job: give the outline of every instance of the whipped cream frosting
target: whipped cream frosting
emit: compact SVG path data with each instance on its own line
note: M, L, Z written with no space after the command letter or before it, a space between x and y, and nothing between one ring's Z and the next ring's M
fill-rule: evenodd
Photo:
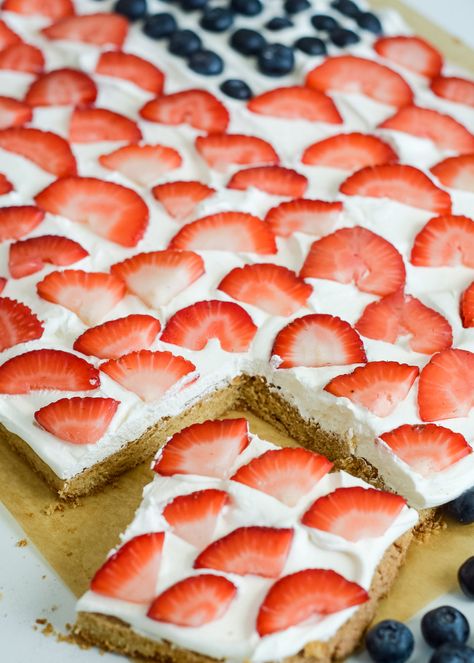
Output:
M308 279L315 290L305 306L290 318L271 316L257 308L241 302L259 328L248 353L227 353L214 338L199 353L156 340L150 349L169 350L193 361L200 378L189 387L179 383L157 403L145 403L101 372L101 387L94 394L118 399L121 404L104 437L93 445L69 445L42 429L34 422L34 411L68 393L38 390L27 395L0 396L0 419L6 428L23 438L61 479L68 479L124 447L162 417L174 415L242 373L262 375L308 419L319 421L322 428L352 440L358 452L379 467L390 485L399 490L416 507L435 506L454 498L471 485L474 474L474 453L447 470L425 479L392 454L385 444L373 442L378 435L405 423L420 423L416 401L417 381L390 417L381 418L345 399L334 397L321 389L334 376L354 370L354 366L278 369L278 358L269 359L275 335L292 319L313 312L334 314L354 325L367 304L378 299L351 286L323 279ZM407 261L414 237L433 214L388 200L347 197L338 192L339 185L350 173L334 169L302 165L301 152L312 143L340 132L361 131L381 136L396 149L401 161L425 170L450 154L429 141L375 126L393 114L395 109L357 94L337 93L331 94L343 118L343 126L267 117L248 112L244 104L221 95L217 87L222 78L243 75L255 93L279 86L303 82L305 73L321 62L323 58L297 54L296 72L280 79L268 79L225 45L226 37L207 33L204 40L223 55L227 66L224 76L209 79L192 73L180 59L169 54L162 42L150 40L132 23L123 49L154 62L166 75L165 92L202 87L219 95L231 114L228 133L244 133L262 137L274 145L284 167L294 168L308 178L307 198L344 201L344 209L334 229L362 225L390 241L404 257L407 271L406 291L445 316L453 328L453 347L474 351L474 329L462 328L458 310L459 295L473 279L473 270L465 267L416 268ZM255 190L239 191L224 188L237 166L223 173L209 169L193 147L198 132L185 124L178 127L152 123L139 118L139 109L153 96L129 82L93 73L101 49L89 44L47 40L39 31L48 23L43 19L1 12L1 18L27 41L40 47L45 56L47 70L68 66L84 69L95 81L98 87L97 106L115 111L134 119L142 130L144 143L173 146L183 157L183 165L158 181L199 180L214 187L218 193L200 204L192 218L227 210L248 211L263 218L269 209L285 199ZM71 268L107 272L111 265L136 253L164 249L181 226L169 217L148 191L122 175L102 168L97 157L111 152L124 143L99 142L71 145L78 162L79 174L116 182L138 191L150 209L150 223L144 237L135 249L127 249L100 238L85 226L50 214L28 237L50 234L64 235L78 241L91 254ZM174 312L194 302L206 299L232 299L216 287L231 269L248 263L271 262L299 271L315 237L296 232L291 238L277 238L278 253L269 256L217 251L201 251L207 272L166 306L151 311L134 295L127 295L102 321L118 318L131 313L152 313L164 324ZM73 312L42 300L36 294L36 283L58 267L46 266L41 272L18 280L9 278L3 295L26 303L46 325L42 339L17 345L0 353L0 362L37 347L68 350L86 327ZM0 149L1 169L14 184L14 191L0 198L0 206L32 203L34 196L56 178L22 157ZM414 89L416 103L452 115L474 133L474 109L436 97L423 78L384 61L370 48L374 37L366 31L361 43L352 47L349 52L385 63L400 73ZM430 357L410 351L405 338L393 344L363 338L368 360L391 360L423 367ZM35 109L31 126L55 132L67 138L71 107L43 107ZM0 71L0 94L21 99L35 77L18 72ZM444 421L442 425L461 433L474 445L474 408L468 417ZM453 213L473 216L474 194L452 190ZM395 12L388 10L381 14L386 35L410 32ZM112 1L75 0L78 14L110 10ZM7 270L9 241L0 245L0 264ZM304 16L295 16L294 36L305 34ZM175 11L171 5L151 0L150 11ZM327 0L315 3L317 11L333 13ZM265 11L271 14L280 3L267 2ZM253 19L244 17L238 25L251 27ZM461 73L447 64L444 71L447 75ZM179 16L182 26L194 19ZM330 45L330 55L341 51ZM87 357L96 366L100 361Z

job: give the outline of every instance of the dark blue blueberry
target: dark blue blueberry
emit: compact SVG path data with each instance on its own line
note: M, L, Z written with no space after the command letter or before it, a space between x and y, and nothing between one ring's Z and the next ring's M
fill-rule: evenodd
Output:
M470 632L469 624L465 616L458 610L451 606L441 606L441 607L428 611L423 617L421 621L421 629L423 636L428 644L433 647L439 647L446 643L455 643L462 644L466 642Z
M285 17L275 17L266 22L265 26L268 30L275 31L279 31L293 26L293 22L289 18Z
M381 34L383 30L382 25L380 21L376 15L370 12L362 12L356 17L356 21L359 27L367 30L375 34Z
M466 645L448 643L442 646L435 651L430 659L429 663L474 663L474 649Z
M201 40L197 34L192 31L187 29L177 31L172 34L168 46L168 50L172 53L179 56L187 57L191 55L195 52L201 49Z
M474 522L474 486L473 486L447 505L446 508L449 514L459 522L463 524L469 524Z
M289 14L295 14L306 10L311 7L311 3L307 0L285 0L284 5L284 10Z
M365 642L368 651L372 660L378 663L403 663L409 659L414 648L414 640L413 635L409 628L400 622L393 620L383 620L370 629L366 635Z
M185 11L191 11L195 10L202 9L207 5L208 0L181 0L180 5L181 3L181 8Z
M336 29L340 27L339 24L332 16L319 14L321 15L312 15L311 22L315 29L323 31L331 31Z
M114 11L126 17L130 20L136 20L144 17L147 11L147 0L117 0L114 6Z
M234 20L234 16L232 11L224 7L207 8L203 13L200 22L201 27L206 30L214 32L222 32L230 28Z
M194 52L190 57L188 62L190 69L200 74L210 76L222 73L224 66L223 60L219 55L212 51L203 49Z
M261 0L231 0L231 9L237 13L248 16L254 16L259 14L263 11L263 6Z
M295 42L294 46L298 49L307 54L312 55L324 55L327 51L325 43L321 39L314 37L301 37Z
M250 87L243 81L239 79L229 79L225 81L220 85L221 91L229 97L241 100L248 100L253 96Z
M267 43L264 38L260 33L250 29L242 28L233 33L230 39L230 45L237 51L245 55L254 55L259 53Z
M334 0L331 3L331 7L332 7L344 15L354 18L360 13L360 10L356 4L356 3L351 0Z
M143 32L148 36L155 39L160 39L168 37L177 30L177 24L173 15L169 13L158 13L147 17L143 25Z
M348 29L343 28L339 28L334 30L329 33L329 38L336 46L341 47L345 47L349 45L357 43L360 41L360 37L354 32Z
M463 563L459 569L458 574L458 579L461 589L465 595L469 598L474 599L474 556L472 556Z
M291 72L294 67L294 51L289 47L278 43L266 45L260 53L258 57L258 67L261 72L266 75L276 77L282 76Z

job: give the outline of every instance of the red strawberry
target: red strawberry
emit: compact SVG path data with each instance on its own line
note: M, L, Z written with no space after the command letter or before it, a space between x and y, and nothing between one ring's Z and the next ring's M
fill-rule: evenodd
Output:
M40 49L30 44L20 42L10 46L0 52L0 70L7 70L18 71L31 74L38 74L43 71L45 64L44 57Z
M118 171L126 177L145 187L149 186L165 174L172 170L180 167L182 163L181 156L175 149L160 145L127 145L116 150L110 153L99 157L99 161L102 166L110 170Z
M46 349L40 349L23 353L10 359L0 366L0 393L7 394L27 394L34 390L48 389L66 391L79 391L94 390L100 386L100 380L99 371L85 360L65 351Z
M10 207L0 207L0 241L18 239L26 235L39 225L43 220L45 215L43 211L36 207L32 206L12 206Z
M147 229L149 214L147 206L139 195L135 191L114 183L92 178L68 177L56 181L38 194L35 199L39 206L52 214L63 216L73 221L89 225L93 232L111 241L126 247L133 247L137 245Z
M226 108L217 98L207 91L198 89L191 89L159 97L145 104L139 114L148 121L171 125L188 124L196 129L211 133L225 132L229 122L229 114Z
M28 16L33 15L40 15L55 20L74 14L74 6L72 0L4 0L1 8L5 11L9 11Z
M343 120L336 106L331 98L322 92L307 87L297 86L277 88L261 94L251 99L247 104L250 111L262 115L288 119L306 120L312 122L323 122L331 124L341 124Z
M186 578L171 586L155 599L148 610L147 617L154 620L186 627L196 628L219 619L226 613L237 592L237 587L224 577L207 574L203 574Z
M147 253L139 253L111 267L111 272L126 283L128 290L140 298L146 304L152 308L159 308L169 303L172 299L198 279L205 271L204 263L200 255L187 251L178 251L167 250Z
M459 349L448 349L433 356L430 361L423 369L420 375L418 394L418 402L420 418L424 421L441 420L462 417L467 417L474 404L474 353Z
M346 322L337 317L326 314L311 314L296 319L291 322L278 333L274 342L271 354L283 359L278 368L290 368L298 366L317 367L332 365L344 365L363 362L367 360L363 344L357 332Z
M35 419L42 428L64 441L77 445L90 444L95 444L105 433L118 408L119 402L110 398L76 397L72 398L63 398L44 407L35 412Z
M47 172L60 177L75 175L77 171L76 160L67 141L58 135L48 131L42 131L34 128L16 127L0 131L0 148L17 154L31 161Z
M440 73L443 65L443 59L441 54L430 43L418 36L391 36L389 37L382 37L377 40L373 46L375 51L381 56L393 62L398 65L418 74L425 77L432 78Z
M300 198L295 200L282 202L277 206L269 210L265 219L275 234L284 237L290 237L296 232L302 232L307 234L320 236L332 231L340 217L343 207L341 202L330 202Z
M420 108L415 106L409 106L399 110L396 114L389 118L378 126L383 129L389 129L431 140L438 148L455 151L462 154L474 151L474 136L461 124L453 118L431 109Z
M11 183L4 174L0 173L0 195L8 194L9 193L13 190L13 186Z
M273 315L282 316L290 316L305 304L312 292L312 287L297 277L295 273L285 267L268 263L245 265L241 268L235 268L225 276L217 288L235 299L255 306Z
M344 577L332 570L314 569L307 569L286 576L278 580L269 590L259 610L256 626L258 633L262 637L290 628L313 618L316 624L322 616L334 613L360 604L369 600L369 596L365 590L354 582L347 581Z
M288 447L268 451L255 458L245 465L240 467L231 479L268 494L291 507L295 506L304 495L311 491L318 482L331 470L333 463L323 456L306 449Z
M394 430L384 433L380 437L391 450L417 473L427 477L446 469L471 453L472 449L463 436L449 429L432 424L424 425L403 425Z
M366 408L379 417L385 417L391 414L402 400L406 398L419 372L417 367L390 361L374 361L355 369L352 373L339 375L331 380L324 389L335 396L347 398L357 405Z
M98 272L87 272L80 270L53 271L37 284L37 291L40 297L48 301L62 306L73 312L87 325L94 325L101 321L116 305L125 295L125 284L114 275Z
M130 53L119 52L115 51L107 51L101 54L96 67L96 73L106 76L123 79L128 81L147 91L158 95L162 94L164 82L164 75L157 67L147 60Z
M193 474L221 478L227 478L238 456L249 444L248 425L247 421L242 418L238 419L215 420L194 424L175 434L162 449L153 469L156 473L166 476L172 476L176 474Z
M128 353L148 348L154 341L161 328L160 321L149 315L131 314L126 317L113 320L106 322L101 325L88 329L75 340L73 347L75 351L105 359L116 359Z
M90 108L86 109L77 109L72 112L69 128L69 140L74 143L90 143L102 141L124 141L132 143L138 142L142 136L138 125L127 117L109 110L100 108Z
M196 207L204 200L215 194L215 189L208 186L197 181L174 181L155 186L152 190L153 195L163 206L168 214L175 219L180 220L194 213Z
M340 190L343 194L379 198L387 198L413 207L430 211L439 214L451 212L451 199L448 193L436 187L433 183L423 172L412 166L395 164L386 164L373 167L364 168L350 176L341 184Z
M169 352L154 352L147 350L140 350L126 355L118 359L112 359L100 366L101 370L126 389L134 393L145 402L152 402L158 400L175 385L185 377L196 370L194 364L180 356L176 356Z
M42 30L43 34L50 40L63 40L89 43L98 46L108 46L120 48L125 40L128 30L128 22L126 18L118 14L110 13L93 13L74 16L66 17L47 27Z
M438 96L455 103L463 104L474 107L474 82L470 80L457 77L451 77L437 76L430 84L431 90Z
M273 147L267 141L254 136L238 134L212 133L206 136L197 136L195 143L196 149L211 168L224 172L229 165L279 164L279 158Z
M213 542L199 554L194 563L194 568L209 568L229 573L234 573L240 575L257 575L267 578L277 578L282 572L291 547L294 533L292 529L279 529L268 527L253 527L238 528L222 538Z
M0 277L0 293L2 293L6 285L7 281L8 280L3 277Z
M137 536L129 540L110 556L104 564L96 573L91 582L91 590L96 593L127 602L148 604L156 595L156 586L161 563L162 550L165 536L164 532L153 532Z
M450 347L453 339L451 327L446 319L436 311L426 306L419 300L410 295L406 295L400 290L368 305L355 326L359 333L368 338L385 341L389 343L396 343L400 336L410 335L409 346L413 351L430 355Z
M9 269L12 277L18 279L35 273L43 269L46 263L58 266L68 266L81 260L90 254L78 243L66 237L51 235L45 235L15 242L10 246L9 257Z
M302 162L307 165L321 166L353 171L364 167L396 162L399 158L390 146L377 137L360 133L349 133L336 135L310 145L305 151L302 158Z
M20 37L2 20L0 20L0 51L1 51L14 44L20 43L22 41ZM2 8L5 9L5 3Z
M44 330L41 322L29 307L18 301L2 297L0 300L0 352L15 345L40 338L43 334Z
M348 55L327 58L324 62L309 73L306 79L306 83L309 87L323 92L334 91L340 91L350 93L358 93L372 98L381 103L397 107L402 107L411 103L413 99L412 90L402 77L392 70L374 61Z
M356 487L338 488L331 493L317 499L302 517L302 523L309 527L327 532L353 542L383 536L394 522L406 504L406 500L400 496L371 488Z
M284 196L294 198L303 196L307 188L308 182L306 177L292 169L285 168L278 166L261 166L238 171L232 176L227 185L230 189L247 190L250 188L255 188L271 195Z
M431 168L431 171L444 186L469 192L474 193L474 154L469 155L462 155L448 158L442 161Z
M460 303L460 311L463 327L467 328L474 327L474 282L462 293Z
M226 505L230 504L230 497L227 492L215 489L206 489L178 496L165 506L163 516L170 525L174 534L199 549L207 545L213 536L219 516Z
M342 283L354 283L359 290L383 296L392 293L404 285L406 273L402 257L392 245L380 236L362 227L357 226L352 228L343 228L314 242L311 247L300 274L301 278L319 278L333 280Z
M169 247L174 249L205 250L214 250L238 252L248 252L262 254L275 254L277 249L274 237L268 225L263 222L257 217L244 212L218 212L218 213L203 217L182 227L170 242Z
M416 266L433 267L465 265L467 267L474 267L474 221L464 216L446 215L431 219L415 237L410 259L411 263Z
M32 120L33 114L31 108L26 104L13 98L4 96L0 96L0 130L1 130L13 127L19 127Z
M48 72L37 78L30 87L24 100L31 106L87 106L91 104L96 100L97 94L97 89L95 83L88 75L81 71L70 68L63 68Z

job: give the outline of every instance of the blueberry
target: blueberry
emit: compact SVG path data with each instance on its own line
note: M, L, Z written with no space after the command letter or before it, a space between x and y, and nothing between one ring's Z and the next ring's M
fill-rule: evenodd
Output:
M199 9L203 9L206 5L208 1L209 0L181 0L180 5L181 3L181 8L186 11L191 11Z
M246 100L252 98L252 92L249 86L243 81L239 79L229 79L224 81L220 86L221 91L229 97L241 100Z
M370 629L366 635L365 641L367 649L373 661L377 663L403 663L408 660L412 653L414 648L414 639L412 633L409 628L400 622L393 620L385 620L380 622Z
M168 13L159 13L147 17L143 26L143 32L150 37L156 39L160 39L168 37L177 30L177 24L173 15Z
M312 24L315 29L323 31L332 31L340 27L337 21L332 17L328 15L323 15L321 14L312 16L311 21Z
M465 616L458 610L451 606L442 606L426 613L423 617L421 623L421 628L423 636L428 644L433 647L438 647L446 643L455 643L464 644L469 636L470 631L468 622Z
M376 15L370 12L362 12L356 17L356 21L359 27L367 30L375 34L381 34L383 30L382 25L380 21Z
M356 4L351 0L334 0L331 3L331 7L332 7L344 15L354 18L360 13L360 10Z
M200 74L210 76L222 73L224 66L223 60L219 55L212 51L203 49L194 52L190 57L188 62L190 69Z
M462 524L469 524L474 522L474 486L473 486L447 505L446 508L447 512L455 519Z
M443 645L434 652L429 663L474 663L474 649L466 645L448 643Z
M200 21L200 24L203 29L215 32L222 32L228 29L232 25L234 18L233 12L224 7L215 7L213 8L209 8L204 11Z
M201 49L201 40L197 34L192 31L187 29L179 30L173 33L168 44L168 50L175 55L186 57Z
M261 72L266 75L276 77L282 76L291 72L294 67L294 54L292 48L278 43L266 45L260 53L258 57L258 67Z
M348 29L342 28L338 28L338 29L331 31L329 35L330 40L338 47L345 47L349 45L354 44L360 41L360 37L354 32Z
M266 22L265 26L268 30L275 31L279 31L293 26L293 22L289 18L285 17L275 17Z
M295 14L306 10L311 7L311 3L307 0L285 0L284 5L284 10L289 14Z
M314 37L301 37L295 42L294 46L301 51L310 55L323 55L327 52L325 44L321 39Z
M114 11L126 17L130 20L136 20L142 18L146 14L147 10L147 0L117 0L114 6Z
M261 0L231 0L231 9L237 13L248 16L254 16L259 14L263 11L263 6Z
M237 51L245 55L254 55L259 53L267 43L264 38L260 33L250 29L242 28L233 33L230 39L230 45Z
M458 579L461 589L465 595L469 598L474 599L474 556L471 556L462 564L458 571Z

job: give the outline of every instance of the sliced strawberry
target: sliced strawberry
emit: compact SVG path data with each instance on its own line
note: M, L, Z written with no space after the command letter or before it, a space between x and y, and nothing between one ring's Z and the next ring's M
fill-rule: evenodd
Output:
M158 95L162 94L164 82L164 74L154 65L150 62L134 54L114 51L108 51L101 54L96 67L96 73L106 76L123 79L128 81L147 91Z
M66 391L79 391L94 390L100 386L100 380L99 371L85 360L65 351L46 349L40 349L23 353L10 359L0 366L0 393L7 394L27 394L35 390L48 389Z
M308 87L298 86L276 88L252 98L247 105L250 111L262 115L288 119L305 120L312 122L323 122L331 124L341 124L343 120L335 104L331 98L322 92Z
M304 495L311 491L314 487L333 467L333 463L323 456L303 448L291 448L287 447L268 451L250 461L249 463L240 467L231 479L268 494L291 507L295 506Z
M220 212L199 219L182 227L170 242L169 247L175 249L232 251L237 252L248 252L262 254L273 254L277 252L275 239L268 225L263 222L257 217L244 212Z
M140 253L112 266L111 272L126 283L128 290L140 298L146 304L152 308L159 308L169 303L172 299L198 279L205 271L204 263L201 257L193 252L166 250L147 253Z
M265 219L275 234L284 237L290 237L296 232L302 232L307 234L320 236L331 232L340 217L343 207L342 202L329 202L302 198L283 202L269 210Z
M353 171L364 167L396 162L399 158L392 148L386 143L377 137L360 133L348 133L335 135L311 145L303 152L302 162L307 165L321 166Z
M364 168L350 176L341 184L340 190L343 194L379 198L387 198L413 207L439 214L451 212L451 199L448 193L436 187L433 183L423 172L412 166L395 164L386 164L377 166Z
M296 276L294 272L285 267L268 263L257 263L234 269L226 275L217 288L235 299L255 306L273 315L284 316L290 316L305 304L312 292L312 287Z
M474 267L474 221L464 216L446 215L431 219L415 237L410 259L411 263L416 266L433 267L465 265L467 267Z
M39 225L43 221L45 214L42 210L34 206L13 206L9 207L0 207L0 241L18 239L26 235Z
M33 113L31 109L27 104L10 97L0 96L0 130L6 129L14 127L19 127L30 121L33 117Z
M4 174L0 173L0 195L8 194L12 191L14 187Z
M126 355L118 359L112 359L100 366L101 370L126 389L134 393L145 402L151 402L159 400L162 396L187 375L194 372L196 368L193 363L180 356L176 356L169 352L154 352L147 350L140 350Z
M120 48L123 44L127 35L129 25L127 19L122 15L111 13L92 13L76 16L66 17L47 27L42 30L43 34L50 40L64 40L68 41L89 43L98 46L108 46Z
M474 327L474 280L469 287L462 293L460 303L460 311L463 327L468 328Z
M381 103L399 108L412 103L413 95L411 88L399 74L377 62L349 55L340 56L327 58L324 62L309 73L306 79L306 85L323 92L337 91L362 94L372 98Z
M279 158L273 147L267 141L254 136L239 134L213 133L206 136L197 136L195 143L196 149L211 168L224 172L229 165L279 164Z
M149 186L155 182L162 176L172 170L179 168L182 163L182 159L179 153L173 148L160 145L127 145L116 150L110 153L99 157L99 161L102 166L110 170L118 171L130 179L145 187Z
M229 114L226 108L217 98L207 91L199 89L191 89L159 97L145 104L139 114L148 121L171 125L188 124L196 129L211 133L225 132L229 122Z
M420 418L424 421L441 420L468 416L469 412L474 405L474 353L459 349L448 349L433 356L429 363L424 367L420 375L418 394L418 402Z
M419 371L417 367L390 361L374 361L355 369L352 373L340 375L334 378L323 388L334 396L347 398L357 405L366 408L379 417L386 417L394 411L401 401L405 399L418 375Z
M3 20L0 20L0 51L1 51L14 44L20 43L22 41L19 35L14 32ZM5 2L2 7L5 11Z
M66 237L51 235L45 235L15 242L10 246L9 255L9 269L12 277L17 279L39 272L47 263L59 266L69 266L81 260L90 254L78 243Z
M65 17L70 16L74 14L74 5L72 0L4 0L1 8L5 11L9 11L28 16L33 15L40 15L55 20Z
M220 619L228 609L237 592L237 588L226 577L207 574L203 574L186 578L171 586L155 599L148 611L147 616L151 619L180 626L196 628Z
M43 71L45 64L45 60L41 50L33 45L20 42L10 46L0 52L0 70L5 70L18 71L30 74L38 74Z
M87 444L95 444L105 433L118 408L119 402L110 398L75 397L73 398L63 398L44 407L35 412L35 419L40 426L53 435L67 442L80 445Z
M198 205L204 200L215 194L216 190L198 181L174 181L155 186L152 190L153 195L163 206L168 214L175 219L180 220L188 216L193 213Z
M106 109L98 108L89 108L87 109L75 109L71 116L69 128L69 140L74 143L90 143L102 141L125 141L131 143L137 143L142 137L140 129L136 123L123 115Z
M239 575L256 575L268 578L277 578L282 572L291 547L294 533L292 529L281 529L254 526L238 528L222 538L213 542L199 554L194 563L194 568L208 568Z
M466 456L472 453L472 449L463 436L449 429L432 424L424 425L403 425L392 431L382 434L380 437L391 450L417 473L427 477L444 470L453 465Z
M317 499L302 517L302 523L309 527L327 532L353 542L383 536L390 527L406 505L406 500L400 496L371 488L363 488L358 486L338 488L331 493Z
M400 109L397 113L380 124L378 128L394 130L430 140L440 149L456 151L461 154L474 151L474 136L460 123L448 115L442 114L434 110L411 106Z
M383 296L392 293L404 285L406 276L403 258L389 242L364 227L357 226L352 228L343 228L314 242L311 247L300 274L301 278L319 278L332 280L342 283L354 283L359 290Z
M213 537L218 519L225 506L230 503L230 497L227 492L215 489L206 489L178 496L165 506L163 516L170 525L174 534L197 548L201 549L209 543Z
M39 193L35 199L39 207L52 214L63 216L73 221L89 225L92 231L100 236L123 246L130 247L136 246L147 230L149 214L146 204L135 191L114 183L92 178L68 177L58 180Z
M162 550L165 536L164 532L153 532L137 536L129 540L110 556L104 564L96 573L91 582L91 590L96 593L127 602L148 604L155 597L157 581L161 563Z
M373 46L375 51L381 56L393 62L398 65L427 78L432 78L440 73L443 65L443 58L439 51L434 48L434 46L418 36L391 36L389 37L382 37L377 40Z
M453 339L451 327L446 319L436 311L426 306L419 300L410 295L406 295L400 290L368 305L355 326L359 333L366 337L395 344L400 337L410 335L408 344L413 351L431 355L451 346Z
M44 332L43 325L29 307L18 301L2 297L0 299L0 352L21 343L41 338Z
M124 296L126 291L125 284L115 276L100 272L87 272L80 270L53 271L37 284L37 291L40 297L48 301L59 305L73 312L87 325L94 325L101 321L116 305Z
M68 68L63 68L48 72L42 75L35 80L30 87L26 95L25 100L30 106L72 106L79 107L91 105L96 99L97 95L97 89L93 80L85 73L76 69Z
M249 444L248 424L246 419L237 419L215 420L194 424L175 434L163 448L153 469L156 473L166 476L172 476L176 474L191 474L221 478L227 478L238 456Z
M76 339L73 346L75 350L87 355L92 355L104 359L117 359L122 356L136 351L148 348L154 341L161 328L160 321L149 315L131 314L126 317L113 320L106 322L101 325L88 329Z
M197 302L189 306L179 310L169 319L161 337L161 341L194 350L201 350L205 348L209 340L213 338L218 340L222 349L228 352L243 352L247 351L255 335L257 328L248 313L240 306L232 302L213 300Z
M303 196L307 188L308 182L306 177L292 169L285 168L278 166L261 166L238 171L232 176L227 185L230 189L247 190L250 188L255 188L271 195L286 196L293 198L297 198Z
M31 161L44 170L59 177L63 177L76 174L77 170L76 160L67 141L60 136L48 131L43 131L34 128L16 127L0 131L0 148L17 154Z
M438 96L455 103L463 104L474 107L474 82L467 79L456 77L451 77L437 76L430 84L431 90Z
M256 628L260 636L264 637L302 623L307 623L312 617L315 623L320 620L322 616L334 613L360 604L369 600L369 596L365 590L354 582L350 582L333 570L313 569L307 569L286 576L278 580L269 590L260 608L257 618Z
M474 154L469 155L462 155L448 158L442 161L431 168L431 171L444 186L469 192L474 194Z

